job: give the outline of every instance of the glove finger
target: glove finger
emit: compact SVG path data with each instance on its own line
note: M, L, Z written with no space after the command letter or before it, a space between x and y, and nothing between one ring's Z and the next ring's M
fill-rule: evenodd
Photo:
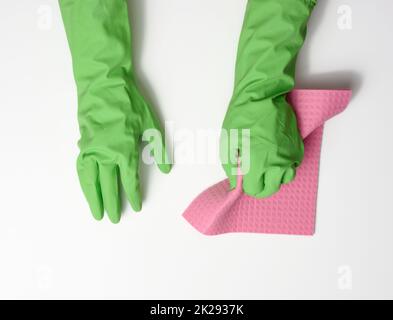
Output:
M138 170L139 166L138 161L135 161L133 164L128 166L124 165L120 165L120 174L122 185L125 191L127 198L130 203L133 210L137 212L141 211L142 207L142 198L140 186L140 182Z
M152 146L152 151L154 159L158 167L161 172L166 174L170 172L172 168L172 165L169 160L169 154L166 147L165 135L161 127L159 122L153 114L150 112L147 120L146 118L145 124L144 141L148 141ZM145 106L150 110L149 106Z
M264 176L264 184L263 191L257 194L256 197L259 198L267 198L275 194L280 190L281 186L281 182L283 181L283 177L285 173L285 170L280 168L272 168L268 169Z
M247 194L256 197L256 195L262 192L264 188L264 173L261 174L257 172L253 172L251 171L243 177L243 191Z
M290 168L288 169L287 169L283 177L283 179L282 183L284 184L288 184L294 181L296 177L296 169L294 168Z
M120 198L118 180L118 170L116 165L112 164L108 165L99 164L99 173L104 206L107 213L111 222L116 224L120 221L121 211Z
M99 178L99 170L98 165L95 161L91 160L78 160L77 167L81 187L86 198L92 213L93 217L97 220L102 220L104 215L104 210Z
M162 173L166 174L170 172L172 168L172 166L169 162L169 158L165 142L165 138L162 132L158 127L153 129L156 129L157 135L151 143L153 143L153 147L152 151L154 159L157 165L157 166Z
M170 172L172 168L172 164L170 163L169 162L169 158L165 142L163 141L166 139L162 138L162 143L161 141L162 147L162 155L158 154L156 155L155 153L153 154L157 165L159 169L162 173L166 174Z

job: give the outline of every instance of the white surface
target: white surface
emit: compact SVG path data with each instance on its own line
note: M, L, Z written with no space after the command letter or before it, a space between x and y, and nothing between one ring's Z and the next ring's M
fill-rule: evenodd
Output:
M143 168L146 194L143 213L134 215L128 207L120 225L114 226L106 220L98 224L91 217L79 187L75 167L78 150L75 144L79 136L76 118L76 99L68 48L56 0L1 0L0 5L0 259L0 298L212 298L223 299L252 298L393 298L393 236L392 165L393 109L390 95L393 85L392 43L391 39L393 2L389 0L321 0L311 21L308 41L300 57L298 75L300 87L330 88L353 87L355 96L348 110L326 126L320 181L317 233L313 238L261 235L228 235L209 239L199 234L180 217L192 199L206 187L224 177L220 165L178 165L169 176L161 175L155 167ZM219 128L231 94L236 49L246 0L132 0L131 4L134 30L135 56L141 82L163 117L182 129ZM353 29L340 29L338 9L343 5L349 5L353 12ZM52 13L52 22L47 23L47 12Z

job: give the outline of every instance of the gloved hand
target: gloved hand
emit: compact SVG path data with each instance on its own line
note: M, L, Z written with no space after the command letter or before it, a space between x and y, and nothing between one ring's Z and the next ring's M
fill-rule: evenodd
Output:
M155 129L162 133L157 119L149 106L136 87L131 59L131 39L127 4L127 0L59 0L60 6L73 60L74 73L78 91L78 116L81 134L79 145L81 151L77 163L77 167L81 185L94 217L101 221L106 210L111 221L116 224L120 221L121 211L119 185L119 177L132 208L140 212L142 204L138 171L139 165L139 151L141 138L146 129ZM159 169L166 174L172 167L167 160L164 143L165 137L161 134L153 136L149 142L155 144L154 157Z
M281 184L292 182L295 177L297 167L301 164L304 153L303 142L298 129L296 117L292 107L287 103L286 96L294 87L295 66L298 53L303 45L306 34L307 24L316 0L249 0L246 12L243 29L241 34L237 60L234 92L223 126L223 134L221 140L221 160L225 171L230 180L232 188L236 187L238 170L238 161L240 160L243 173L243 189L246 194L260 198L268 197L279 191ZM236 133L231 135L230 130Z

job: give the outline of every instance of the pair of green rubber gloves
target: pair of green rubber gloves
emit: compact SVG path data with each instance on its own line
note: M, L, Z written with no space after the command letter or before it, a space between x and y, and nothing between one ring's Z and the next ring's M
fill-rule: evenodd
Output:
M152 153L159 169L166 174L171 168L165 149L165 138L159 122L137 87L131 56L131 38L127 0L59 0L62 15L73 60L73 66L78 95L78 116L81 134L79 145L81 151L77 163L78 174L83 191L95 218L100 221L106 211L112 223L118 223L121 217L120 182L133 209L140 212L142 205L139 174L140 144L144 133L148 130L158 134L150 134L148 142L155 146ZM281 184L290 182L294 179L296 170L303 158L303 143L299 133L294 112L286 100L286 94L293 89L296 58L306 36L306 25L316 0L249 0L243 30L241 36L236 71L235 90L223 126L226 131L246 132L247 139L234 139L240 142L233 147L231 139L221 138L221 155L224 169L230 179L232 188L236 187L236 178L239 159L244 165L247 153L249 168L244 174L243 189L247 194L257 197L267 197L279 191Z

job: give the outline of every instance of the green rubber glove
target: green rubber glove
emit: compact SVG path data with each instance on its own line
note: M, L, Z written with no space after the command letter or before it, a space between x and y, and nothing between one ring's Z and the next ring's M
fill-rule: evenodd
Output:
M142 203L139 174L138 176L141 138L146 129L155 129L162 132L158 122L151 109L136 87L131 59L131 40L127 0L59 0L61 10L73 61L73 67L78 93L78 116L81 134L79 145L81 152L77 162L77 167L81 185L94 217L99 221L104 217L104 209L113 223L119 223L121 214L121 206L119 186L120 180L131 206L136 211L140 211ZM164 144L164 137L160 134L148 141L162 147L156 148L153 155L160 170L165 173L170 172L171 166L167 160Z
M243 189L246 194L260 198L268 197L279 191L282 184L291 182L295 177L297 167L301 164L304 154L304 146L298 129L296 117L292 108L286 101L286 95L294 88L295 66L297 56L304 42L306 35L307 24L316 0L249 0L246 12L244 24L240 39L236 69L234 94L224 121L221 142L221 159L225 171L230 180L232 189L237 185L238 163L240 159L243 176Z

